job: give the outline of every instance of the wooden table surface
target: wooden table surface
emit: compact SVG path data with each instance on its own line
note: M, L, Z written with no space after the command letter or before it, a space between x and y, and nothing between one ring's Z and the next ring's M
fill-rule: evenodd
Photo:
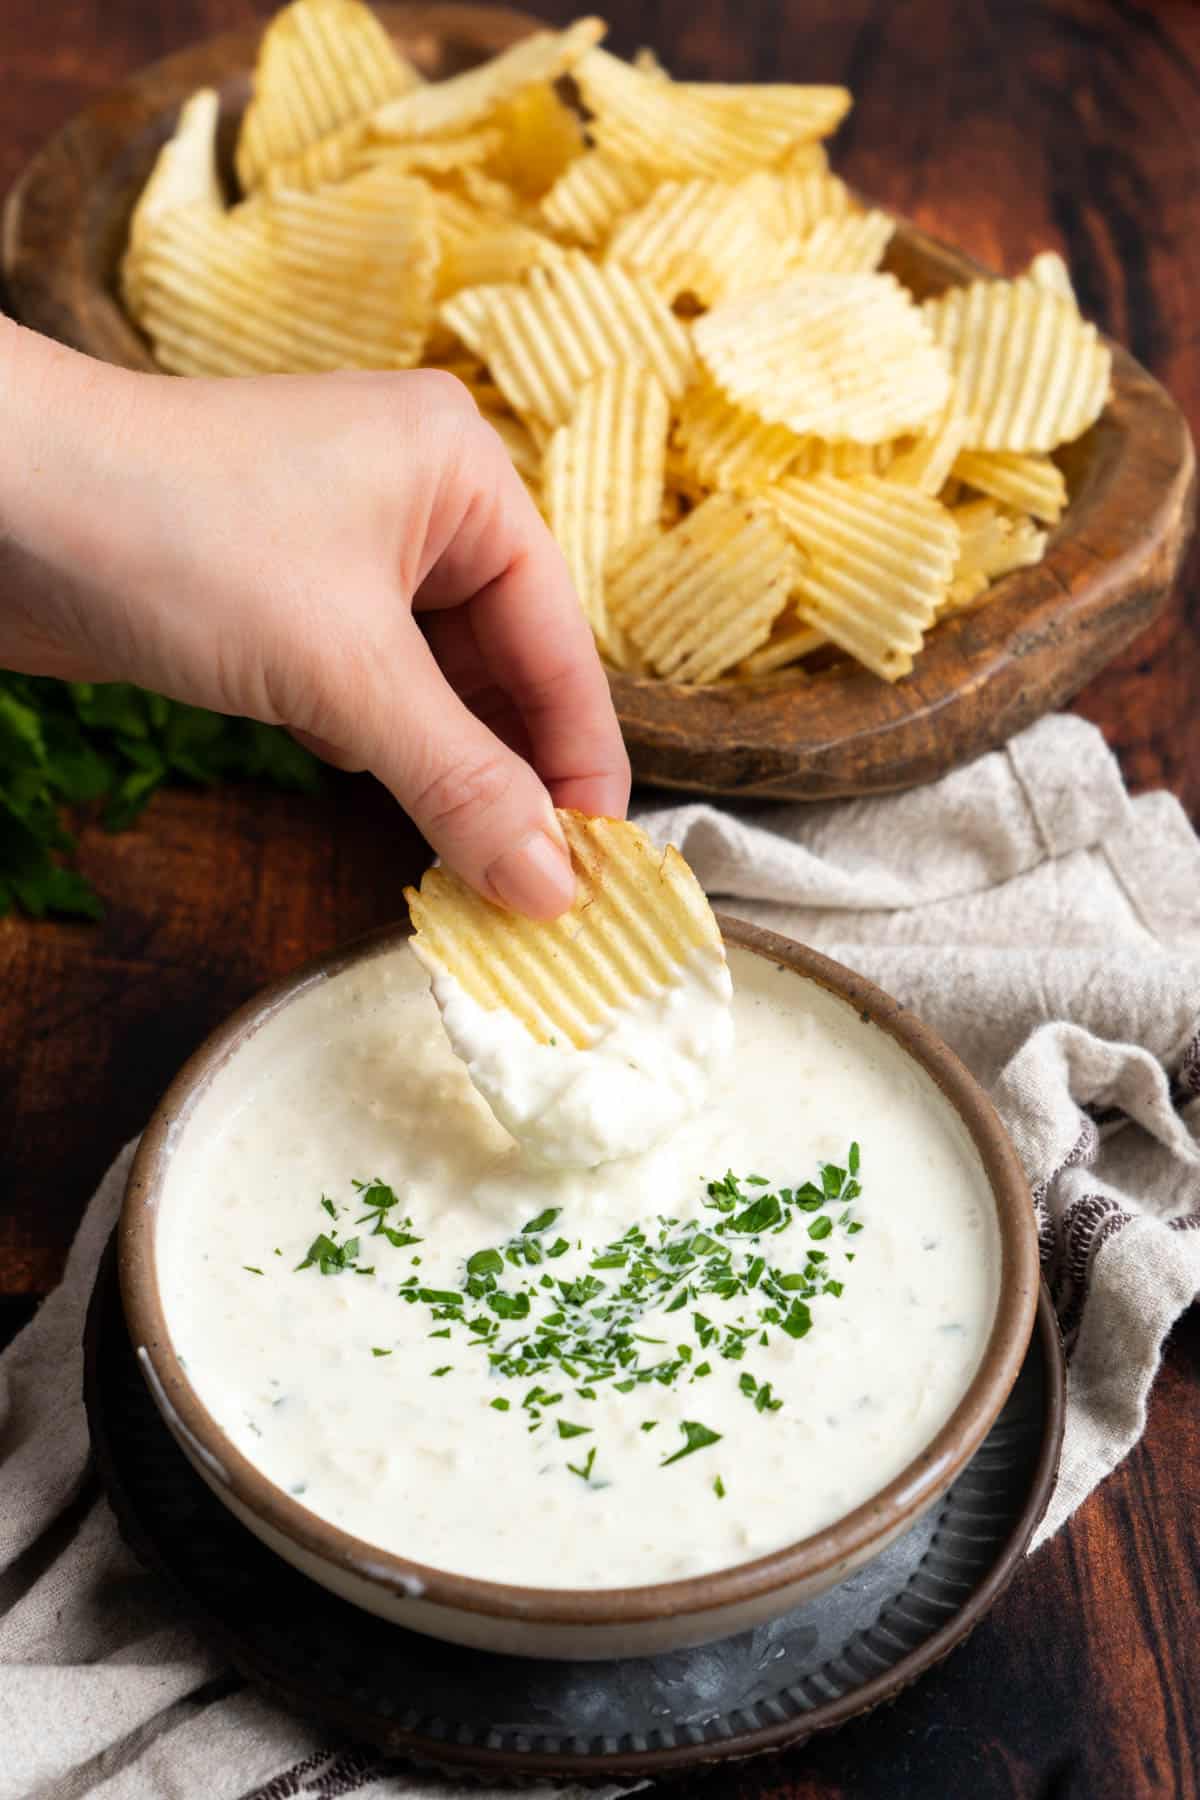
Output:
M1200 229L1200 7L1181 0L948 0L623 0L611 8L617 50L652 42L679 75L847 81L859 101L839 143L838 166L864 190L996 267L1014 269L1047 245L1068 255L1084 306L1172 389L1200 431ZM261 984L310 955L395 915L401 885L423 865L417 837L366 780L336 777L318 801L245 790L160 795L136 831L117 839L86 831L81 863L109 901L100 927L0 921L0 1333L14 1328L55 1280L83 1204L117 1147L139 1128L168 1077L210 1026ZM965 1648L890 1707L802 1750L687 1783L696 1795L815 1797L1123 1800L1200 1794L1200 1564L1195 1527L1200 1491L1200 1316L1193 1308L1169 1346L1143 1444L1065 1532L1026 1568ZM267 8L235 0L6 0L0 11L0 185L6 186L45 135L131 69ZM1167 615L1077 702L1107 733L1134 788L1168 785L1200 823L1200 571L1195 556ZM547 0L540 10L565 20L572 8Z

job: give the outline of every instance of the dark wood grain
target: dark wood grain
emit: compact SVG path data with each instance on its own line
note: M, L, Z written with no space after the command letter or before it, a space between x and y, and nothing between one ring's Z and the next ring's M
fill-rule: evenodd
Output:
M625 0L611 8L616 49L654 42L680 74L848 80L860 100L840 139L839 164L862 189L995 268L1014 270L1045 245L1069 255L1084 305L1162 381L1200 427L1200 231L1200 9L1183 0L814 0ZM247 790L163 795L130 837L84 832L82 862L110 900L100 928L0 924L0 1285L14 1323L54 1280L83 1202L118 1144L140 1126L181 1057L236 1002L304 957L393 916L424 852L370 783L336 776L317 803ZM1197 1800L1200 1753L1197 1510L1200 1505L1200 1314L1193 1308L1169 1346L1142 1446L1056 1541L1038 1556L962 1650L891 1707L784 1758L687 1783L699 1800ZM140 65L268 11L239 0L8 1L0 10L0 66L5 72L0 184L8 185L48 133ZM1075 703L1105 730L1135 788L1168 785L1200 823L1200 563L1194 557L1168 610ZM569 6L541 0L537 9L565 19Z
M755 682L691 687L615 674L609 678L636 779L665 786L734 797L817 800L901 789L936 777L994 747L1073 695L1163 610L1188 539L1195 509L1195 459L1186 422L1166 393L1127 352L1114 345L1113 396L1098 424L1062 454L1071 500L1041 565L1008 575L986 607L945 621L931 633L913 675L891 687L843 657L814 675L794 668ZM232 147L248 91L258 32L251 28L218 35L135 73L79 115L35 157L9 195L4 214L3 265L13 307L24 322L93 354L135 369L154 368L149 346L125 313L118 296L118 270L133 206L184 100L201 85L220 93L226 181L233 191ZM531 28L529 15L473 5L412 3L379 7L403 51L435 79L507 46ZM920 299L976 276L978 265L913 225L900 224L885 263Z

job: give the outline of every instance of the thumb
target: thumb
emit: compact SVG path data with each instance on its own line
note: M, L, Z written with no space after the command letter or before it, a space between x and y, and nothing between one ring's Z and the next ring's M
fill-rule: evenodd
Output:
M445 679L418 625L409 617L402 622L403 693L377 725L366 760L445 862L481 893L504 906L537 919L556 918L573 902L576 883L567 848L548 792L531 766L496 737L466 706Z

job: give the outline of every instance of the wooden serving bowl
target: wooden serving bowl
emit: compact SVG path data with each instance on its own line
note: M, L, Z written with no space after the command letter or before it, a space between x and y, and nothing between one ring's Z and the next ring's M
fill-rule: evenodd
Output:
M710 794L814 800L895 790L931 779L993 747L1075 694L1158 613L1169 593L1194 520L1195 458L1186 421L1161 386L1124 350L1114 345L1114 397L1096 427L1060 454L1072 501L1041 565L1007 576L984 608L947 620L934 630L911 675L892 687L845 661L813 675L792 669L758 681L689 688L614 674L610 682L638 780ZM121 310L115 280L132 206L183 99L202 84L221 91L226 160L247 95L259 31L249 27L211 39L136 74L69 124L34 158L7 198L3 232L3 270L15 312L25 323L95 356L138 370L154 367L147 343ZM481 5L381 5L380 13L407 54L431 77L448 75L514 42L538 23L526 14ZM981 274L970 258L902 223L886 263L919 297Z

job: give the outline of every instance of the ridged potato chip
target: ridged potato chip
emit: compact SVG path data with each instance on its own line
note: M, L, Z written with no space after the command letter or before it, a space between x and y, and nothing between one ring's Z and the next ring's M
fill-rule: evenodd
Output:
M480 413L501 438L517 472L528 487L540 497L541 487L542 452L525 425L508 412L495 409L478 401Z
M960 611L981 600L992 582L1019 568L1037 565L1044 555L1048 536L1029 517L1006 512L993 500L983 499L954 507L950 514L958 534L959 549L953 580L940 610L946 613Z
M812 478L786 478L763 496L808 558L797 588L796 610L800 617L885 680L893 681L908 673L949 587L959 553L959 535L948 511L931 497L872 476L848 480L823 474Z
M735 493L753 494L772 484L788 469L806 443L783 425L770 424L735 404L711 381L700 381L689 387L679 401L673 437L682 473L702 488L722 489Z
M579 386L603 369L622 362L642 363L653 371L669 395L681 393L693 365L688 333L650 286L615 264L597 265L582 251L567 251L554 262L531 270L525 282L464 290L441 307L440 319L485 360L514 410L556 426L568 422Z
M409 138L460 133L490 118L528 88L553 82L568 71L606 34L604 21L586 16L561 31L537 31L485 62L440 82L429 83L374 111L371 130L380 137Z
M309 192L378 167L395 174L417 174L433 181L463 180L467 170L476 170L502 147L501 131L487 127L455 137L403 140L381 139L372 133L369 119L356 121L312 145L293 159L271 165L264 173L260 188L268 193L290 188Z
M453 175L439 178L439 185L455 184L470 202L487 211L507 214L515 219L523 219L525 211L513 189L481 167L467 164L455 171Z
M216 217L225 209L216 166L216 139L220 102L214 89L197 90L182 106L173 134L161 148L152 171L133 211L121 272L123 297L131 310L137 309L140 287L139 262L162 219L184 208L198 208Z
M252 194L290 189L311 192L323 186L341 181L362 168L369 127L367 119L356 119L312 142L290 156L273 161L258 172Z
M832 442L816 437L806 436L796 440L798 447L796 456L786 472L789 476L806 477L828 474L848 479L862 475L882 474L889 469L895 450L894 440L877 443Z
M540 264L560 259L566 251L550 236L508 215L480 207L454 193L436 191L433 201L440 260L437 281L437 296L442 300L462 289L512 281Z
M786 238L777 185L767 172L757 172L736 182L718 182L701 179L662 182L643 205L620 219L608 243L606 256L645 276L668 302L688 292L708 305L746 287L766 285L776 267L782 276L792 252Z
M254 77L254 92L242 121L236 153L237 175L244 191L251 192L273 163L288 161L347 124L365 117L381 104L421 87L421 77L399 53L383 26L362 0L294 0L269 22L261 41Z
M895 221L879 210L856 214L828 215L816 221L794 255L792 268L797 272L819 272L845 274L870 273L879 268L895 230Z
M803 274L770 289L727 301L696 321L692 334L701 359L720 386L738 403L798 433L871 444L919 428L943 410L950 395L950 379L945 359L914 301L891 275Z
M632 66L642 73L660 80L670 80L670 75L652 46L641 46L634 54L631 60Z
M1018 512L1025 512L1047 524L1056 523L1067 505L1067 489L1064 474L1048 457L1007 452L962 451L953 464L953 475L978 493L993 497Z
M642 203L654 189L657 180L652 171L591 148L567 168L540 202L541 215L552 229L587 246L599 247L606 241L617 221L628 211Z
M127 248L135 253L161 218L184 207L199 206L213 212L222 212L225 204L217 172L216 157L219 99L215 89L198 89L181 107L173 134L162 146L132 214Z
M141 259L135 315L152 342L158 362L171 372L194 375L224 375L351 368L405 368L418 361L431 318L436 249L430 191L422 181L369 176L312 195L289 193L261 198L221 216L193 207L164 217Z
M643 72L601 50L591 50L572 71L592 119L588 128L595 144L613 156L650 167L664 176L726 179L775 162L798 139L823 137L836 128L851 105L845 89L830 87L744 86L675 83Z
M774 166L776 173L783 176L822 174L828 175L830 167L827 146L819 140L805 140L791 146Z
M737 665L734 676L739 679L756 679L775 672L794 663L824 646L828 641L824 633L803 621L789 608L776 620L770 637L763 646Z
M557 816L569 849L578 886L573 907L553 922L536 922L488 902L446 867L428 869L418 889L404 890L415 930L411 947L432 973L448 973L483 1009L509 1011L539 1043L563 1037L582 1050L595 1039L613 1010L672 985L697 949L725 955L718 925L692 871L672 846L661 852L636 824L560 810Z
M482 286L459 290L452 299L442 304L438 312L439 325L451 334L453 338L482 363L487 364L488 287Z
M1044 453L1079 437L1096 420L1109 397L1112 359L1093 325L1083 322L1072 303L1025 277L1013 282L983 280L949 290L925 304L924 312L936 339L949 357L962 407L975 421L970 449Z
M696 179L689 181L667 181L658 186L644 204L621 219L608 242L607 255L633 271L645 276L668 302L688 291L709 302L721 286L715 263L723 237L746 217L744 211L735 217L737 189L733 184Z
M658 676L680 683L710 682L761 647L800 576L803 561L767 507L755 501L715 493L670 531L639 542L610 569L607 587L608 613Z
M858 211L847 185L827 170L786 169L775 177L786 237L791 240L804 239L821 221L852 216Z
M939 611L939 619L951 616L956 613L972 610L989 598L992 583L984 571L964 565L954 576Z
M501 144L491 157L490 172L528 202L542 198L571 164L584 153L585 143L582 126L577 113L563 103L551 83L543 81L526 87L492 114L490 122L497 130Z
M921 434L897 449L885 469L889 481L917 488L930 496L938 496L950 477L957 457L970 436L972 423L958 408L953 399L946 411Z
M604 371L581 390L569 422L552 433L544 456L542 486L547 522L565 556L582 603L601 649L620 664L626 656L611 627L605 600L605 569L611 554L659 521L663 500L666 445L669 412L667 396L653 373L642 365L620 364Z
M1066 263L1056 251L1045 251L1034 256L1026 272L1028 278L1036 285L1056 294L1077 309L1076 295Z

